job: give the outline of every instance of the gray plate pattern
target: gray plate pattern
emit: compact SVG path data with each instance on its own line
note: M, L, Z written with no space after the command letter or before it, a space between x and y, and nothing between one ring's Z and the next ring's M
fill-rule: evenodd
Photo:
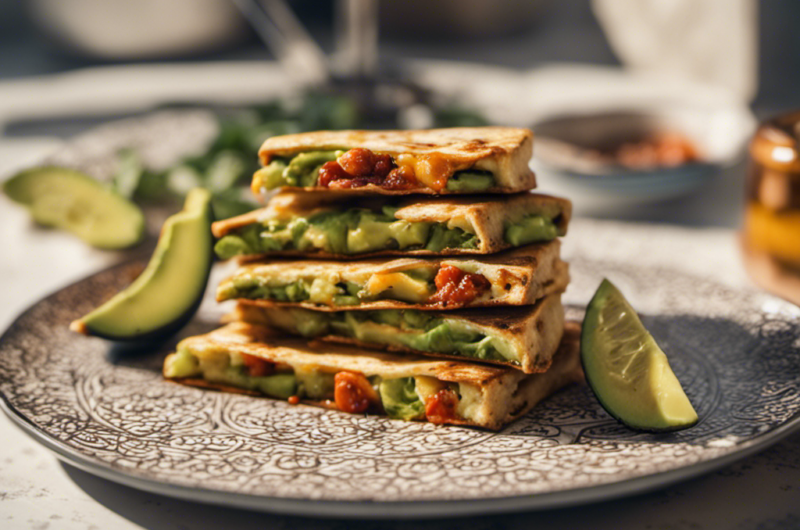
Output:
M675 371L701 416L698 426L674 434L638 434L617 424L599 407L587 387L578 385L563 390L499 433L346 414L272 400L193 389L162 380L159 370L163 357L174 343L137 351L109 348L105 342L69 333L66 324L130 281L143 264L126 264L104 271L53 294L24 313L0 339L0 387L8 413L64 457L113 479L170 494L295 513L397 515L464 513L509 507L532 508L617 495L691 475L762 446L795 428L800 404L800 321L789 313L754 311L763 295L738 290L672 270L634 267L575 258L571 268L579 289L593 284L597 271L611 272L625 281L626 288L645 292L664 309L658 314L642 316L645 323L668 352ZM685 312L686 292L702 302L699 315ZM214 325L196 318L181 335L204 331ZM578 320L583 316L580 307L570 305L567 317ZM420 509L409 513L406 502Z
M612 420L598 405L585 385L566 388L499 433L349 415L270 400L187 388L162 380L159 365L175 342L132 351L70 333L66 326L133 279L143 264L122 264L65 288L31 307L0 337L0 394L8 416L61 458L98 475L142 489L197 500L303 515L406 517L460 515L560 506L637 493L711 470L773 443L800 426L800 309L732 281L737 257L729 255L730 235L574 219L563 250L571 264L572 282L566 296L569 319L581 320L584 305L603 276L610 276L643 314L643 320L667 352L674 369L701 417L697 427L664 435L634 433ZM169 111L103 126L76 139L48 162L77 166L104 180L114 171L114 154L121 146L136 146L150 166L159 168L199 149L213 137L216 125L208 112ZM215 319L202 310L181 335L210 330Z

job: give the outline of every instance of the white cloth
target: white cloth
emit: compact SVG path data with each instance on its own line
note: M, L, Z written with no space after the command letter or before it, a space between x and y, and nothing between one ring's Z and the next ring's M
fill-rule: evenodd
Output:
M725 87L744 101L751 101L757 90L757 4L755 0L593 0L593 9L613 49L623 64L633 70L661 74L706 82Z

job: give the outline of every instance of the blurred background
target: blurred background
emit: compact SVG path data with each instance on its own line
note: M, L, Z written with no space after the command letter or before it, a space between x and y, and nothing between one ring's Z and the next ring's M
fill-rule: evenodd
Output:
M541 190L571 197L579 215L704 226L740 227L742 222L748 145L760 120L799 107L800 37L796 29L800 5L794 0L528 0L409 0L401 2L370 0L37 0L0 0L0 171L3 179L26 167L45 163L77 167L145 206L178 198L195 184L212 188L220 216L234 215L255 206L244 187L255 167L257 146L270 135L314 129L454 126L492 124L532 127L537 134L533 164Z
M268 135L313 128L450 126L492 123L533 127L539 136L534 159L541 189L572 197L580 214L630 219L736 226L741 216L742 154L758 119L800 106L794 78L800 75L800 40L794 26L800 7L792 0L664 0L468 1L288 0L30 0L23 2L0 0L0 129L5 147L16 155L0 163L0 170L6 176L57 151L63 142L106 122L177 106L212 106L228 126L229 138L210 150L238 149L243 173L250 170L256 145ZM692 202L691 198L716 181L720 189ZM100 171L95 163L94 176L113 180L114 169ZM256 115L242 116L231 109L261 107ZM210 162L194 164L202 182ZM117 165L133 164L129 151ZM232 204L231 213L247 207Z
M269 61L275 59L229 0L175 0L171 2L102 0L1 0L0 5L0 80L11 80L29 76L67 72L82 68L144 62L243 61ZM599 20L590 0L532 0L527 2L501 1L412 0L403 2L380 2L380 62L384 65L413 58L475 62L524 70L557 62L623 66L623 60L612 47L613 40ZM747 1L753 33L753 84L752 105L759 116L800 105L800 95L792 83L800 73L800 37L795 30L800 8L793 0ZM287 2L325 52L332 53L336 48L336 0L291 0ZM731 31L737 17L734 6L743 4L739 1L653 2L645 0L642 5L690 4L696 12L704 4L726 8L716 13L719 25ZM736 50L720 50L720 63L736 59L723 53ZM627 10L634 2L619 1Z
M0 0L0 184L21 171L46 165L79 169L133 202L146 213L149 234L144 243L124 252L93 249L71 234L38 226L28 211L0 192L0 331L37 298L120 261L150 255L164 217L177 210L187 190L200 185L213 191L216 216L229 217L258 207L248 188L259 146L268 136L315 129L447 127L492 124L531 127L536 133L533 164L541 190L570 198L577 216L649 223L672 223L716 232L739 251L740 234L746 260L719 258L737 272L745 263L759 284L800 305L800 115L791 112L800 108L800 1L791 0ZM21 514L31 515L27 497L20 494ZM0 433L12 431L0 417Z

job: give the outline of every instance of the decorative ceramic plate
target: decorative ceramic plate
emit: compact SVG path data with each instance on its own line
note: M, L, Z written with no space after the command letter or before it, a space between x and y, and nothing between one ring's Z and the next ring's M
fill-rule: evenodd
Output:
M353 415L274 400L188 388L162 379L159 367L177 340L137 351L111 347L106 342L69 333L68 322L93 308L129 282L143 268L141 262L120 265L73 284L41 301L20 316L0 339L0 392L5 411L13 420L62 459L89 472L140 489L193 500L309 516L423 517L477 514L556 507L639 493L706 472L762 449L800 427L800 308L752 289L742 273L733 232L692 230L574 219L562 250L571 267L572 282L565 296L569 319L581 320L585 306L603 276L608 276L626 294L664 350L701 419L696 426L673 434L640 434L621 426L604 412L586 386L570 386L538 405L527 415L498 433ZM116 124L82 137L53 161L82 167L102 178L117 147L136 144L150 160L163 162L213 136L213 122L204 114L165 113L148 119ZM222 311L209 296L182 336L214 328ZM212 275L211 286L227 271L218 266ZM191 142L174 131L191 131L198 137Z
M112 348L101 340L75 335L66 329L70 320L90 310L137 274L143 263L122 264L65 288L33 306L15 322L0 340L0 385L7 413L22 427L65 460L88 471L131 486L173 496L272 511L308 515L399 517L458 515L561 506L641 492L714 469L771 444L800 425L800 311L792 305L754 291L732 287L664 267L635 265L596 259L571 251L573 281L567 300L588 299L603 274L611 277L642 311L644 322L663 346L700 417L699 425L679 433L657 435L632 432L611 419L599 406L586 386L576 385L563 390L499 433L346 414L273 400L188 388L161 379L160 364L174 342L137 351ZM572 230L578 243L621 235L626 225L578 222ZM210 298L182 335L208 330L219 313ZM581 306L570 304L567 318L582 319ZM626 246L635 246L637 227L630 227ZM670 246L656 234L655 245Z

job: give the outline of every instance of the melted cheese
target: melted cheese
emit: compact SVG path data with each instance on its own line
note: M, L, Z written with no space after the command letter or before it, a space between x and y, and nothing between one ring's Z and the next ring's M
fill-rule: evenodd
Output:
M427 281L412 278L405 274L398 272L392 272L390 273L380 273L372 275L363 289L367 297L373 298L388 290L393 292L392 298L410 302L424 302L433 294Z
M491 291L490 298L499 299L509 295L510 292L521 285L523 279L505 269L501 269L490 279L491 283ZM506 285L510 285L509 289L504 288Z
M427 376L415 376L415 389L422 402L425 403L434 395L441 390L448 387L445 383L433 377Z
M466 383L459 383L459 389L460 399L456 409L457 414L464 419L472 419L474 420L482 403L482 392L480 388L474 385Z
M323 278L319 277L314 279L309 289L309 300L310 302L327 304L328 305L332 304L334 296L338 294L338 289L333 281L328 278Z
M470 234L475 234L475 230L473 225L470 220L463 216L455 216L450 219L447 224L447 229L459 228Z
M301 240L303 239L307 240L311 243L313 248L318 248L323 249L327 248L328 240L328 235L326 231L320 229L315 226L310 226L303 234Z
M410 168L419 182L434 190L439 191L445 188L448 180L454 171L450 161L444 156L435 152L416 156L409 154L402 154L397 157L396 162L398 166L405 166Z
M292 193L283 194L279 193L270 199L267 207L261 210L257 218L258 222L265 222L269 220L288 221L297 216L310 217L318 213L334 210L332 206L320 203L318 194L310 193L305 195Z

